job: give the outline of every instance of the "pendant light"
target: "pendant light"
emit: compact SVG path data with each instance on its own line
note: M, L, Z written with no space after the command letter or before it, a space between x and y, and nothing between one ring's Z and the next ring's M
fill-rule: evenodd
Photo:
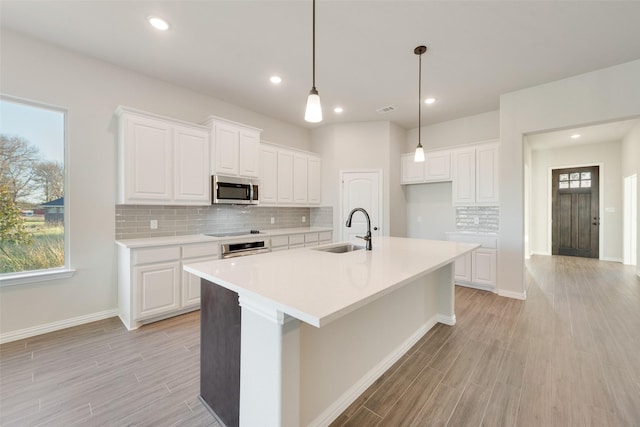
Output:
M414 53L419 56L419 79L418 102L418 144L415 151L414 160L416 162L424 162L425 160L424 150L421 141L421 82L421 62L422 54L427 51L427 47L423 45L414 48Z
M315 84L315 0L313 0L313 22L312 27L313 35L312 39L313 47L313 84L308 96L305 114L305 119L307 122L316 123L322 121L322 110L319 96Z

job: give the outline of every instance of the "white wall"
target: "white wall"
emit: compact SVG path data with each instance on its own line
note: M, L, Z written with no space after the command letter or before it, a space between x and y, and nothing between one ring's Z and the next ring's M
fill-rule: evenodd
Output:
M523 138L526 133L549 131L640 116L640 59L631 62L558 81L502 95L500 103L500 192L501 198L500 221L500 249L498 255L498 281L501 295L524 297L524 179Z
M623 139L621 144L622 158L622 178L635 174L640 175L640 122L637 123L628 133ZM636 272L640 275L640 251L637 252ZM640 212L640 185L638 188L637 203L638 203L637 212ZM640 224L637 225L637 244L640 245Z
M446 240L446 231L455 231L456 227L456 212L455 208L452 204L452 185L450 181L444 183L439 183L408 185L404 186L407 202L407 236L414 238L419 238L439 240Z
M550 191L549 168L558 169L566 166L583 165L601 165L599 178L601 183L599 196L603 201L604 211L600 213L602 239L600 249L600 259L622 262L622 185L621 162L621 141L614 141L559 148L548 150L534 150L532 154L531 207L531 228L530 243L532 252L538 254L551 255L551 244L549 240L549 215Z
M444 240L446 231L455 231L455 209L452 205L451 189L451 183L434 183L432 184L415 184L402 186L407 203L406 216L407 237ZM471 116L422 127L422 143L427 151L499 138L499 111L492 111L487 113ZM416 128L408 131L404 152L413 152L417 143L418 133Z
M499 110L493 111L443 122L428 126L423 126L421 132L421 141L426 151L483 141L495 139L499 139L500 133L499 122L500 114ZM407 139L405 152L413 152L418 142L418 132L416 127L407 132Z
M397 147L403 140L403 130L389 122L383 121L329 125L315 129L312 133L312 151L319 153L323 157L322 168L322 204L326 206L332 206L334 213L334 227L336 239L340 238L339 233L343 226L340 222L340 172L347 170L382 170L383 177L382 194L383 216L381 229L382 235L390 235L403 227L403 219L395 220L399 216L404 217L405 205L393 205L391 193L401 191L399 183L399 165L392 165L392 161L399 163L399 157L393 158L391 153L401 151ZM393 201L397 202L402 199L394 194ZM391 223L395 223L392 230Z
M407 217L406 213L407 209L407 202L405 194L400 184L401 178L401 171L400 156L404 151L406 139L406 131L395 124L391 124L390 129L389 178L390 196L389 194L390 206L390 230L389 235L396 237L405 237L407 232Z
M75 276L69 279L0 288L0 334L17 331L116 309L116 267L114 237L115 233L116 173L116 121L113 111L121 104L188 121L199 122L212 114L264 129L263 138L282 144L308 150L310 143L310 134L308 130L278 121L204 95L181 88L11 32L3 30L1 34L0 59L1 90L4 94L68 108L69 186L67 190L68 212L71 219L70 236L71 266L77 270Z

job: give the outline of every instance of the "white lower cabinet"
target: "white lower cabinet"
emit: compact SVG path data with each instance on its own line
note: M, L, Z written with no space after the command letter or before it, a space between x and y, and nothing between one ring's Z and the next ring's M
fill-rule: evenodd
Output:
M135 280L137 287L136 297L137 301L136 314L136 319L143 319L156 316L165 312L180 309L180 261L171 262L147 265L134 268Z
M497 240L494 236L489 236L460 233L449 233L448 240L461 242L481 244L482 246L456 260L454 278L456 284L485 290L496 291L497 287Z
M471 282L472 278L472 257L471 253L467 253L462 257L458 258L455 263L455 281Z
M176 315L199 308L200 300L200 281L198 277L182 271L184 264L218 259L219 247L218 243L196 243L182 245L136 248L118 247L118 289L119 315L128 330L136 329L144 323Z
M477 284L489 286L495 288L496 284L496 271L497 251L494 249L480 248L472 251L472 277L471 282Z

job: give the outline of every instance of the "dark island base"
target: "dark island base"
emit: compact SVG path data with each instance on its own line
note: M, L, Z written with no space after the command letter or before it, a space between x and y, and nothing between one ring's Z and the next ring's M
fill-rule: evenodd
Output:
M240 373L240 351L241 313L237 293L202 279L201 284L201 353L200 398L219 421L228 427L239 427Z

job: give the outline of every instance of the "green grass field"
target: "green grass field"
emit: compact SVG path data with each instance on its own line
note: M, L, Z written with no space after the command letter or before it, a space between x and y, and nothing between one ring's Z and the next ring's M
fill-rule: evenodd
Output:
M0 243L0 273L22 272L23 271L45 269L64 266L64 227L60 224L50 225L45 223L43 217L25 217L25 225L27 229L33 236L32 243L28 245L22 244Z

